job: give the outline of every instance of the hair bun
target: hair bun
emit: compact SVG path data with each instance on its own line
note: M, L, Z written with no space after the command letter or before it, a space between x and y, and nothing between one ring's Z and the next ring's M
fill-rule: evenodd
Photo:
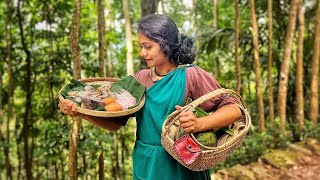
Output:
M195 51L193 44L194 43L192 39L185 35L181 33L179 33L177 44L176 48L172 55L173 57L173 59L175 59L181 64L192 64L195 59L196 54Z

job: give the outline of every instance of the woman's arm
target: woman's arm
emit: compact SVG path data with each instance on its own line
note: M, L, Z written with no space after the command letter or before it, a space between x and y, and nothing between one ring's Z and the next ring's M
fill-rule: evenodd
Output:
M202 109L208 112L215 112L205 117L198 118L191 112L181 112L180 117L181 126L182 126L186 132L196 132L205 131L211 129L216 129L227 126L233 123L241 117L241 111L239 107L235 104L236 100L226 94L223 94L204 102L199 105ZM221 88L221 87L217 80L208 73L199 67L196 66L187 68L187 81L186 94L185 101L187 98L191 98L194 100L199 98L205 94ZM176 108L179 109L179 107Z
M76 111L76 107L75 103L69 100L65 99L63 100L61 100L58 106L59 106L59 110L63 113L67 115L76 116L78 116L92 123L93 124L110 131L116 131L120 129L121 127L125 125L127 121L130 117L130 115L126 116L118 117L113 117L105 118L95 117L83 114L81 114Z
M230 104L222 107L218 109L213 113L207 116L198 118L191 111L185 112L181 112L180 115L179 119L181 124L181 127L185 130L183 131L195 133L196 132L200 132L212 129L217 129L228 126L229 125L240 119L241 115L241 111L239 107L235 104ZM182 107L179 106L175 106L178 110Z
M130 116L117 117L107 118L103 118L90 116L82 114L77 115L84 119L90 122L95 125L108 130L111 131L116 131L120 129L121 127L125 125L127 121L130 117Z

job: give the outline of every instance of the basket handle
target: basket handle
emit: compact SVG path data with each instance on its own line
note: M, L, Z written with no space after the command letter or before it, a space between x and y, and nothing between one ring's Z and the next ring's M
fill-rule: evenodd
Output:
M183 107L179 110L174 111L172 114L167 117L167 119L172 119L170 122L170 123L165 129L164 135L166 135L167 134L169 129L178 119L173 119L173 117L174 117L178 114L184 111L188 111L193 110L200 104L215 97L224 93L226 93L226 89L220 88L222 89L217 89L211 92L204 95L193 101L189 104ZM235 93L238 100L238 97L242 98L238 95L238 94L231 90L230 89L230 93ZM165 123L164 126L166 126ZM180 123L179 121L178 123Z

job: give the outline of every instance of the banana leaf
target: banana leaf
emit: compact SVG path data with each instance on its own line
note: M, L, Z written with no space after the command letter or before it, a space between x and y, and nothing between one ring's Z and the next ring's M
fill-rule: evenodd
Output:
M131 95L135 97L137 101L136 106L139 104L144 94L146 87L142 85L137 81L136 80L132 75L126 76L128 77L123 78L116 82L111 85L111 91L114 92L119 92L121 88L127 90ZM130 107L128 108L131 108L136 107L134 106Z
M145 92L146 87L142 85L131 75L128 76L123 78L111 84L111 91L116 93L120 91L120 89L123 89L127 91L133 96L135 97L137 101L136 106L140 103L141 100ZM81 102L77 101L74 97L67 95L71 91L83 91L85 86L89 85L83 82L73 79L71 79L69 84L66 85L64 89L62 89L60 94L66 99L72 100L73 101L78 104L79 106ZM103 111L105 109L103 108L99 107L95 110ZM98 85L90 85L91 86L96 89L100 86ZM132 106L131 108L136 107L134 106Z
M80 81L73 79L71 79L69 84L68 84L62 89L60 94L66 99L72 100L73 101L78 105L80 105L81 102L77 101L74 97L68 95L69 92L72 91L83 91L85 86L86 86L86 84Z

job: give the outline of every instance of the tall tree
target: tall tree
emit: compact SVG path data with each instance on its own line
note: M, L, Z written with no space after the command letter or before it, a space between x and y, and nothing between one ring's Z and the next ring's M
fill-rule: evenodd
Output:
M219 15L218 0L213 0L213 26L214 30L216 30L217 31L219 27ZM219 58L215 58L214 61L214 65L213 69L215 74L215 77L218 79L220 75L220 65Z
M157 11L158 4L159 0L142 0L140 1L142 17L146 16L147 15L156 13Z
M120 180L120 171L119 154L119 142L118 133L116 132L114 133L113 134L113 154L114 152L112 159L112 176L114 179L115 180Z
M158 13L161 14L165 14L164 9L164 4L163 0L159 0L158 5Z
M218 0L213 0L213 20L214 18L213 24L213 28L216 29L218 28L218 18L219 20L218 15Z
M285 131L286 117L286 107L287 95L288 81L289 69L289 65L291 54L293 39L295 29L297 12L300 2L300 0L292 0L290 6L290 14L288 20L287 30L286 35L285 44L282 61L280 73L279 85L278 90L278 114L280 118L281 129Z
M296 109L298 126L300 131L303 130L304 120L304 111L303 82L303 53L304 33L305 26L304 13L304 9L300 2L300 6L298 15L299 29L297 47L297 54L296 73L296 101L297 105Z
M12 57L11 32L11 0L6 0L7 11L6 18L6 49L7 55L6 59L8 64L8 74L9 78L8 93L7 113L6 134L6 142L7 146L5 146L4 150L5 154L6 174L9 179L12 179L12 167L10 159L10 122L12 118L13 100L13 73L12 60L11 55ZM2 86L2 81L1 84Z
M236 68L237 80L237 84L236 88L238 93L240 93L241 89L241 76L240 69L239 52L239 13L238 0L234 0L235 18L234 24L235 38L235 58Z
M106 71L106 76L112 77L113 67L112 61L113 57L112 50L112 45L110 41L111 40L107 40L106 42L107 48L107 56ZM109 12L107 18L108 23L109 21L107 28L107 32L109 32L113 31L114 25L114 19L113 14ZM112 4L109 0L107 3L107 10L110 11L112 10Z
M76 79L81 79L81 69L80 54L79 39L80 29L81 7L81 0L74 0L73 18L72 19L70 39L71 39L70 43L73 65L73 77ZM81 119L78 117L73 117L72 128L71 126L70 133L69 148L69 152L68 171L69 179L74 180L78 179L77 168L77 153L79 137L81 126Z
M140 1L141 13L141 17L143 17L147 15L156 13L157 11L158 4L159 0L142 0ZM143 58L140 58L140 69L143 69L147 67L147 65Z
M30 157L29 136L29 120L31 113L32 89L31 91L31 53L27 46L27 44L25 40L25 37L23 27L23 22L20 10L22 5L21 4L22 0L19 0L18 3L17 9L18 13L17 12L18 18L20 34L20 37L23 50L25 52L26 56L26 71L25 82L26 100L24 117L23 124L23 134L24 144L25 162L24 166L25 166L26 174L26 178L29 180L33 179L32 178L32 173L31 169L32 165L31 159L32 161L32 157Z
M198 13L198 0L192 0L192 5L193 11L192 10L191 14L193 13L192 28L196 38L194 40L195 47L199 47L199 38L197 38L197 37L199 33L199 28ZM197 62L197 59L196 60Z
M260 68L259 49L258 38L259 38L257 21L255 11L255 4L254 0L250 0L249 2L250 6L250 12L252 20L252 30L253 36L254 56L255 71L256 79L256 87L257 99L259 115L259 129L260 131L264 131L265 127L264 108L263 102L263 98L260 85Z
M129 16L129 13L128 0L123 0L123 8L125 20L125 27L126 45L127 49L126 54L126 59L127 71L127 75L133 75L134 73L133 55L133 48L132 39L131 24Z
M274 109L273 84L272 72L273 62L273 50L272 46L273 40L273 15L272 11L273 5L272 0L268 0L268 41L269 39L268 46L268 76L269 94L269 121L272 122L273 122L274 118Z
M313 48L313 52L311 70L311 82L310 93L311 91L310 98L310 118L315 126L318 122L319 114L318 100L319 92L319 69L320 45L320 1L318 0L317 3L317 8L315 20L314 40Z
M104 170L104 154L103 149L100 153L99 158L99 168L98 172L99 176L99 180L103 180L105 179Z
M106 74L104 72L104 68L105 50L105 24L104 7L105 7L103 2L102 0L98 0L98 29L99 47L99 76L102 77Z

